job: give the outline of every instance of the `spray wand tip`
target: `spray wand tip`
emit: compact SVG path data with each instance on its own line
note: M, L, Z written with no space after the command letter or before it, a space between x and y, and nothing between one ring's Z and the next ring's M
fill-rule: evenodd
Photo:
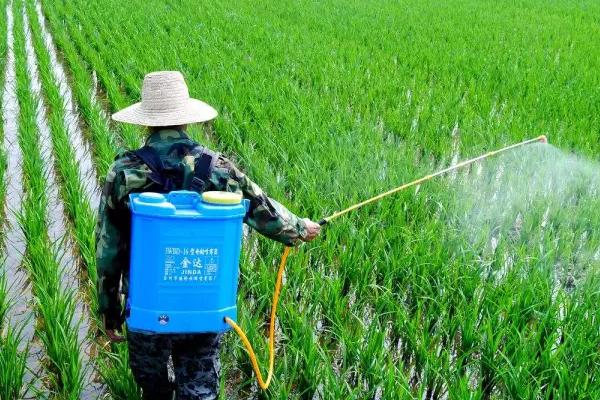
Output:
M540 142L545 144L548 143L548 140L546 136L544 135L540 135L538 139Z

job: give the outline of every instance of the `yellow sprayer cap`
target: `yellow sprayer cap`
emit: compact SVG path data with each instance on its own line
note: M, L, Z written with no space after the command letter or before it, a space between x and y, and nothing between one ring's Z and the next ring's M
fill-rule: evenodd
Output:
M225 205L236 204L240 204L242 199L242 195L237 193L228 192L220 191L210 191L202 193L202 198L204 202L212 204L221 204Z

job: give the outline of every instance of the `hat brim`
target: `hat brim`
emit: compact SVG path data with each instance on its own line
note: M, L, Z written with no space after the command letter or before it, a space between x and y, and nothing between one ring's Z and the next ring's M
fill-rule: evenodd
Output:
M177 111L151 112L142 109L141 103L137 103L123 109L112 115L112 119L119 122L152 127L179 125L204 122L212 120L217 117L218 113L213 107L197 99L189 99L182 109Z

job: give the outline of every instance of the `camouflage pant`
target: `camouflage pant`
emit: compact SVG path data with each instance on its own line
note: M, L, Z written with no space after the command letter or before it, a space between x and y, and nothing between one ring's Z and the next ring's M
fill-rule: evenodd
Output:
M176 390L178 400L199 399L206 400L218 398L220 365L219 352L221 335L215 334L168 334L156 335L128 332L127 336L130 360L130 366L136 381L143 391L143 400L163 400L172 398L173 390ZM171 356L175 378L174 384L169 380L168 363Z

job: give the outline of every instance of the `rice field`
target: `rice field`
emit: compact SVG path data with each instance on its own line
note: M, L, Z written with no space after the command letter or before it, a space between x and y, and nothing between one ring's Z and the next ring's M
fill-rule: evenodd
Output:
M166 1L0 0L0 61L3 121L0 138L1 263L0 276L0 399L139 399L140 393L129 370L126 344L110 344L98 330L94 230L100 187L119 148L138 148L144 141L144 130L110 121L110 114L139 100L143 75L153 70L181 70L193 96L212 104L221 114L212 127L191 127L193 138L232 159L269 193L299 215L317 220L364 199L465 159L519 141L546 133L552 146L536 145L473 166L396 195L331 222L316 241L298 247L289 258L278 315L274 382L264 393L256 385L250 362L237 336L227 333L222 349L222 399L600 399L600 237L597 233L600 179L600 3L537 0L514 2L455 0L442 3L395 1L249 2ZM239 319L266 367L268 318L281 246L252 232L245 238L238 299Z

